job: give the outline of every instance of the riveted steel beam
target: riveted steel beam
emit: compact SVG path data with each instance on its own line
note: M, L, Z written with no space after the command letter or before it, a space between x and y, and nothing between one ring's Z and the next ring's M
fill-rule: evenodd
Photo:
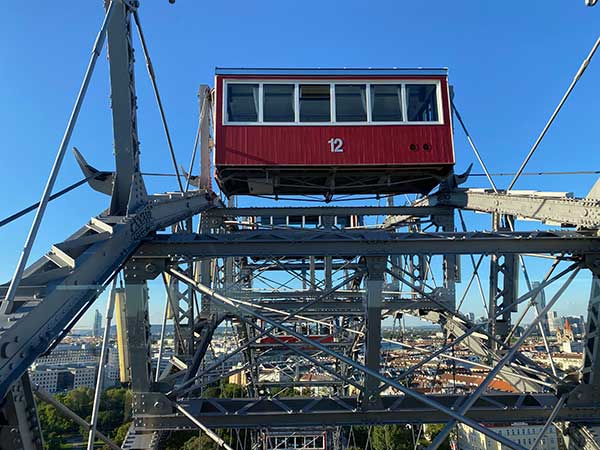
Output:
M312 256L336 256L340 257L392 255L481 254L507 253L520 254L530 253L571 254L579 255L596 252L600 244L600 238L592 233L568 231L500 232L397 233L384 231L305 231L274 230L270 231L243 231L217 235L199 234L175 235L158 235L146 239L137 252L136 257L227 257L232 256L267 257L282 256L300 258Z

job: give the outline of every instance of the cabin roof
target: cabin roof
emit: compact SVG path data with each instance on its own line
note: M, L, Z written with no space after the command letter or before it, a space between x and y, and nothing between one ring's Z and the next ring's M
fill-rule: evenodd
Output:
M215 75L252 75L259 76L274 75L287 76L291 75L296 76L343 76L352 75L368 77L371 76L447 76L448 68L345 68L235 68L215 67Z

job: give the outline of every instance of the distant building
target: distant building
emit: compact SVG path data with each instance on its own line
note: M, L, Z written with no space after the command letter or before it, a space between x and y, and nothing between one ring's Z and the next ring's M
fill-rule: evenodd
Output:
M83 387L94 388L96 384L96 377L97 365L80 365L82 366L70 367L66 369L73 375L73 385L69 389L74 389L79 387Z
M58 392L58 380L60 371L49 368L45 366L38 366L31 367L30 372L30 380L32 384L36 385L49 392L54 393Z
M543 310L546 305L546 301L544 289L542 289L533 297L533 302L536 307L536 313ZM549 324L550 322L550 312L549 312L541 318L540 322L544 331L547 336L551 332ZM533 290L539 287L541 283L539 282L533 282L532 286Z
M63 392L80 387L94 388L96 383L96 375L97 365L93 365L85 364L69 366L50 366L34 364L31 368L29 373L31 382L51 393Z
M60 344L48 355L40 357L35 362L40 365L51 366L64 366L73 364L90 363L97 363L100 353L100 349L96 347L89 347L78 345L66 345Z
M60 344L55 350L48 355L38 358L29 370L31 382L52 393L65 391L79 387L87 387L94 388L96 384L96 379L100 353L100 347L90 347ZM107 363L104 374L104 387L111 387L119 384L119 355L115 345L110 345L108 349Z
M248 383L246 372L246 371L242 369L241 368L242 366L240 363L240 365L234 368L235 369L236 369L240 368L242 370L240 370L236 372L229 376L228 381L229 383L238 384L236 385L246 386Z
M104 386L107 387L111 387L119 384L120 380L119 355L118 350L116 345L113 345L108 348L108 359L107 364L105 369Z
M95 311L92 330L92 336L95 337L101 337L102 335L102 316L97 308Z
M547 316L548 325L548 329L550 333L556 333L557 328L560 326L560 320L558 316L556 311L550 311Z
M482 433L463 424L457 425L457 438L458 450L504 450L509 448L496 441L493 440ZM531 447L544 425L532 425L524 423L517 423L506 426L489 426L491 430L527 448ZM549 427L541 441L535 448L538 450L559 450L559 438L555 427Z
M574 335L583 335L585 332L585 321L583 316L563 316L563 322L568 321L572 330Z

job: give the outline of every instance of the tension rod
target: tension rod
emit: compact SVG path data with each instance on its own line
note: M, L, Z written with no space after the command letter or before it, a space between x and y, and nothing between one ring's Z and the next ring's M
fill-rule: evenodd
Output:
M48 202L59 172L74 128L97 61L105 40L108 24L113 11L114 2L111 0L106 12L101 28L95 41L90 59L78 94L52 168L45 187L35 216L13 276L5 298L0 307L0 314L8 314L12 313L14 299L30 254L42 221Z
M508 187L508 191L512 189L536 150L550 127L563 106L577 83L587 68L597 50L600 45L600 36L596 41L590 52L579 68L567 90L537 139Z

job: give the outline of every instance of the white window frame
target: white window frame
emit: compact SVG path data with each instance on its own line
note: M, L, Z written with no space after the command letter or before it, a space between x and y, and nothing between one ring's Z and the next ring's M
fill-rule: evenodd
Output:
M345 81L343 82L332 82L331 86L332 90L332 96L331 101L333 110L331 112L335 114L332 118L332 121L337 124L350 126L354 125L358 125L371 124L370 118L369 103L368 95L370 91L369 86L371 85L367 82L360 81L352 82ZM365 106L367 119L365 123L365 121L352 121L338 122L336 116L336 109L335 86L339 85L365 85L365 95L367 95L365 102Z
M433 84L429 82L425 82L422 80L409 80L403 83L402 82L403 97L402 101L405 109L404 113L407 114L402 116L407 124L417 124L415 125L424 124L434 124L443 123L444 112L442 108L441 97L441 92L439 79L436 85L436 100L438 111L438 121L433 122L425 121L408 121L407 111L408 103L408 98L406 92L406 85L431 84Z
M444 125L445 111L442 100L441 80L435 79L407 79L403 78L374 80L364 79L307 79L303 80L246 78L238 79L223 79L222 100L222 125L227 126L409 126L422 125L433 126ZM258 122L232 122L227 119L227 88L228 84L259 84L259 109L257 113ZM356 85L361 84L366 85L366 98L367 122L336 122L335 95L335 85ZM263 122L264 96L263 84L281 84L294 86L294 122ZM330 85L330 122L300 122L300 85L308 85L307 84ZM436 97L438 113L438 121L427 121L411 122L407 121L407 100L406 84L434 84L436 88ZM401 85L402 116L404 121L372 121L371 85Z

